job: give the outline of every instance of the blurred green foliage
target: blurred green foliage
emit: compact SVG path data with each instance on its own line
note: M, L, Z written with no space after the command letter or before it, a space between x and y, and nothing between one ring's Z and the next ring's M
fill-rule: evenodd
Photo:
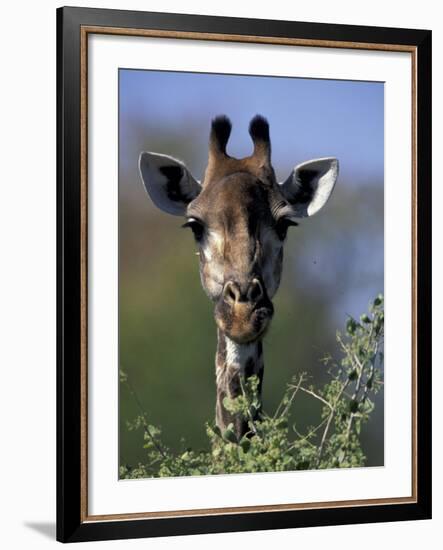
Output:
M225 398L224 405L231 412L242 416L248 423L249 431L238 441L231 423L223 433L212 423L206 424L206 431L209 441L206 450L194 451L182 441L182 448L177 452L171 451L163 442L160 429L151 424L126 373L122 371L120 380L128 389L139 409L139 413L134 421L127 423L129 430L142 431L143 437L144 460L136 465L121 465L119 476L123 479L238 473L288 471L311 469L360 467L365 465L366 459L361 443L362 426L367 422L375 407L373 398L382 386L382 379L384 324L383 298L380 294L371 304L369 314L362 315L359 322L350 316L346 324L346 335L337 332L336 338L343 358L338 362L329 356L324 358L329 380L322 388L317 389L310 383L307 373L296 375L288 386L273 415L262 413L258 419L254 420L261 405L258 390L259 379L255 376L241 382L242 394L235 399ZM309 396L319 409L314 425L307 427L303 433L299 429L297 421L291 420L292 409L298 397L303 394Z

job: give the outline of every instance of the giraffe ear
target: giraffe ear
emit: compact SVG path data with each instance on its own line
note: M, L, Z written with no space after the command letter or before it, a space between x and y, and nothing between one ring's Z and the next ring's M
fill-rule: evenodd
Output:
M154 204L160 209L170 214L177 215L184 215L188 204L197 197L201 189L199 182L195 180L184 164L170 156L148 152L142 152L139 158L139 166L141 178L145 188Z
M335 158L322 158L311 160L298 165L294 168L289 177L279 186L282 194L289 204L286 208L288 217L306 217L311 216L317 212L325 205L333 191L338 175L338 160Z

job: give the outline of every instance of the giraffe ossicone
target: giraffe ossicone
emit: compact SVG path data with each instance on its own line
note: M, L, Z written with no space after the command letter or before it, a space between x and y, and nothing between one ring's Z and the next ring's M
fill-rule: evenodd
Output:
M272 300L280 284L284 244L288 227L298 224L293 219L311 216L323 207L333 191L338 175L338 159L331 157L315 159L297 165L283 183L277 182L271 160L271 145L268 121L258 114L251 120L249 131L254 147L251 156L240 159L230 156L226 150L231 130L231 121L225 116L218 116L211 123L208 163L201 183L194 178L184 163L168 155L149 152L141 153L139 161L140 174L146 191L156 206L169 214L186 217L184 225L192 230L198 249L200 276L203 289L214 304L214 315L217 326L216 379L217 388L216 423L223 430L232 422L237 438L242 437L249 429L246 421L230 413L223 405L223 397L236 397L241 392L240 377L258 376L260 396L263 377L263 358L262 341L270 324L274 311Z

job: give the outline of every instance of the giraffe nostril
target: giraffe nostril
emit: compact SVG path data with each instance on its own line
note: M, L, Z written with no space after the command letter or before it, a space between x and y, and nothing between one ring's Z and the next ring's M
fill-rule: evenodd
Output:
M232 281L228 281L230 282L227 282L224 288L223 295L224 300L229 303L235 303L239 301L240 300L240 296L241 294L240 289L237 284Z
M247 286L246 284L242 292L241 286L237 283L233 281L227 281L223 290L223 300L230 305L234 305L241 302L247 304L254 305L258 303L264 295L262 284L258 279L254 278Z
M257 279L253 279L249 286L247 295L250 302L255 303L259 301L263 296L264 294L262 286L259 280Z

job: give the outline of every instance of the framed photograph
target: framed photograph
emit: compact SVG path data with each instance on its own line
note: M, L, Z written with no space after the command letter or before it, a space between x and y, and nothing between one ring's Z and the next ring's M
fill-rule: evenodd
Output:
M78 8L60 8L57 13L58 133L58 406L57 539L66 542L431 518L431 31Z

